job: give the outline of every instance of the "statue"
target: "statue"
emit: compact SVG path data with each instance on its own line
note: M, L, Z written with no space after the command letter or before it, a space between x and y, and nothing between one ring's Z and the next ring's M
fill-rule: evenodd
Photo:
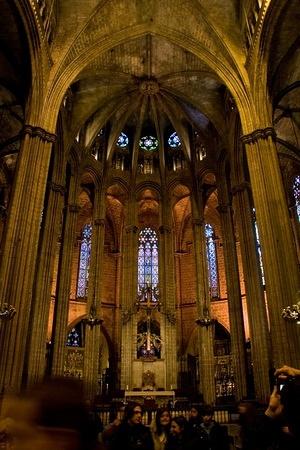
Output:
M148 370L142 374L142 390L155 390L155 376L154 372Z

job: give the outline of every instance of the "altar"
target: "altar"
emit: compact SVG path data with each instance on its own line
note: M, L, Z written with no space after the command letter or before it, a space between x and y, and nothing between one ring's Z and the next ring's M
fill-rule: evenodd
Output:
M137 400L141 400L142 398L147 400L151 399L152 400L171 400L174 405L175 399L175 391L173 390L141 390L135 391L125 390L124 397L125 403L128 399Z

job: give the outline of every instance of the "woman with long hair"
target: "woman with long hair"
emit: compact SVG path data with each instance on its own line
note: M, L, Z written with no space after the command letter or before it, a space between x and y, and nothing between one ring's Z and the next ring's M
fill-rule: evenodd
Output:
M170 433L171 419L170 410L166 407L162 407L157 410L155 418L151 425L151 429L154 445L155 450L165 450L165 446Z

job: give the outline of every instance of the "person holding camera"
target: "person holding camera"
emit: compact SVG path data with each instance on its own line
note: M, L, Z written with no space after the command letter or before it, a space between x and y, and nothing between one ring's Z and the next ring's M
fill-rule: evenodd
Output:
M265 440L266 448L281 450L299 450L300 446L300 370L289 366L284 365L283 367L279 368L275 371L276 384L270 397L269 403L265 413L264 427L265 432L261 439Z

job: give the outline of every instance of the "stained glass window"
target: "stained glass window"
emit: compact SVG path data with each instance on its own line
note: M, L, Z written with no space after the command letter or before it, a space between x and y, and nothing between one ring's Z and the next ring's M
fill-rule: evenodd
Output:
M89 264L90 260L91 244L92 228L91 224L86 224L83 229L82 234L82 238L80 252L79 271L78 276L77 293L77 297L86 297L87 295L88 280L89 274Z
M67 337L67 341L66 345L72 347L81 347L83 346L82 339L82 322L79 322L76 326L72 328Z
M300 176L296 176L294 180L293 187L293 194L294 194L296 209L299 222L300 220Z
M153 288L151 289L158 287L158 242L157 235L156 231L152 229L147 227L142 230L139 235L138 258L138 291L149 286Z
M128 136L123 132L122 131L119 137L118 136L117 145L118 147L123 148L128 146L129 142Z
M177 148L177 147L181 146L181 142L179 137L176 132L175 132L171 134L168 140L168 142L169 146L173 148Z
M206 247L208 267L209 284L210 294L212 298L218 298L219 296L218 270L217 267L217 258L216 247L214 239L214 234L213 227L209 224L205 224Z
M256 245L258 256L260 268L262 284L265 285L264 271L263 264L261 248L260 241L259 233L256 219L255 208L253 208L253 217L254 229L255 233Z
M152 136L145 136L140 139L139 144L140 148L145 151L149 151L149 152L157 150L158 146L158 139Z

